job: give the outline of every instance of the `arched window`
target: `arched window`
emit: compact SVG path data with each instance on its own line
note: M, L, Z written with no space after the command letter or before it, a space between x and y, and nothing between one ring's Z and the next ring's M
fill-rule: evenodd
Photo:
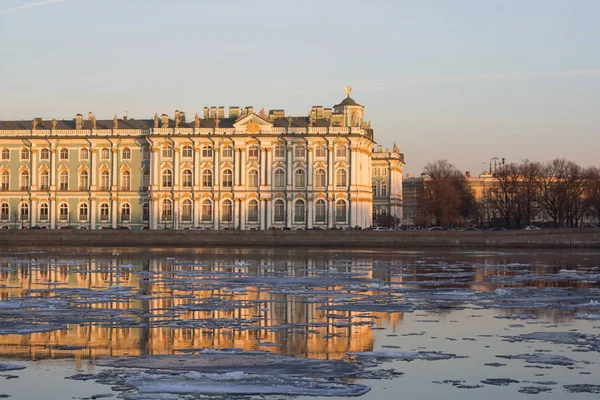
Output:
M88 189L88 172L84 170L85 171L81 171L79 175L79 189L80 191L84 191Z
M381 197L387 197L387 186L386 182L382 181L380 185L380 193Z
M10 175L8 171L3 171L1 177L0 188L2 191L6 191L10 190Z
M49 149L45 148L43 148L40 153L40 159L43 160L49 160L50 156L50 152Z
M21 151L21 160L29 160L30 156L30 152L29 149L25 148L24 147Z
M62 171L60 174L60 187L59 187L61 191L68 191L69 189L69 173L66 171Z
M302 145L296 145L294 151L294 157L297 158L305 158L306 154L305 147Z
M254 188L258 187L259 185L258 175L258 171L255 169L251 169L248 173L248 186Z
M285 187L285 173L283 169L279 168L274 171L274 188L281 189Z
M182 186L185 188L192 188L193 184L193 180L192 171L189 169L184 169L182 173Z
M49 190L49 172L45 170L41 172L40 177L40 190Z
M274 202L274 221L277 222L283 222L285 219L285 204L283 200L279 199Z
M78 218L80 221L87 221L88 219L88 205L85 203L83 203L79 205L79 209Z
M230 169L226 169L223 171L222 178L222 187L233 187L233 175L231 170Z
M147 168L143 170L142 180L142 184L143 190L147 190L150 184L150 172Z
M110 175L108 171L105 170L101 172L100 186L100 190L109 190L110 184Z
M304 200L298 200L295 202L294 209L294 221L297 222L304 222L305 220L305 213L306 211L305 204Z
M173 156L173 150L171 146L169 145L164 145L162 148L162 157L165 158L172 158Z
M123 203L121 207L121 221L130 221L131 217L131 207L129 203Z
M248 222L258 222L259 220L259 204L257 200L250 200L248 204Z
M99 216L101 221L108 221L109 219L109 205L106 203L102 203L100 206L100 216Z
M227 222L231 222L232 220L233 215L232 204L231 200L227 199L223 201L222 206L222 211L221 216L222 221Z
M208 145L209 146L203 146L202 149L202 158L212 158L213 154L213 150L212 146Z
M327 153L327 149L326 147L322 145L318 145L315 149L315 158L325 158Z
M10 208L8 203L6 202L4 202L0 207L0 219L3 220L9 220L10 216Z
M147 202L142 204L142 217L141 215L142 221L148 221L149 219L150 209L149 202L148 204Z
M248 149L248 159L253 160L254 160L258 159L259 155L259 150L257 146L250 146Z
M284 145L277 145L275 148L274 157L277 158L285 158L286 149Z
M184 199L182 203L181 210L181 215L182 221L183 221L187 222L192 221L192 201L189 199Z
M166 198L162 200L161 215L161 221L171 221L172 219L172 202L170 199Z
M69 208L67 203L61 203L59 207L59 220L62 221L66 221L68 218L69 220Z
M320 199L316 201L315 208L315 221L318 222L325 222L327 217L327 207L326 202L322 199Z
M131 189L131 173L127 170L126 170L122 172L121 181L121 190L126 191L132 190Z
M80 160L88 160L89 156L89 150L86 148L81 148L79 152L79 156Z
M173 186L172 175L172 171L169 169L165 169L162 173L162 188L170 188Z
M337 147L336 145L336 158L346 158L347 156L347 150L346 146L342 145L338 145Z
M185 158L192 158L193 156L193 148L190 146L187 145L182 148L182 157Z
M20 204L20 213L19 211L21 221L28 220L29 218L29 204L25 202L24 202Z
M224 158L228 158L228 159L233 157L233 147L228 145L226 145L222 147L221 156Z
M40 221L48 221L49 217L49 207L47 203L43 203L40 205L40 209L39 216Z
M1 155L1 159L4 160L10 160L10 153L9 149L5 148L2 151Z
M317 169L315 173L315 187L318 188L324 188L326 185L326 173L324 169Z
M101 159L104 160L109 160L110 158L110 152L108 148L103 148L101 151Z
M297 189L302 189L306 187L306 175L304 170L300 169L299 169L295 171L294 180L294 187Z
M68 160L69 158L69 152L67 148L62 148L60 151L60 160Z
M22 171L20 177L20 190L24 191L29 190L29 172L27 171Z
M205 169L202 173L202 185L204 188L208 188L213 186L213 175L212 170L208 169Z
M377 197L377 183L378 182L374 181L372 183L372 193L373 197Z
M213 216L212 207L212 203L209 199L205 199L202 204L202 212L201 217L202 221L212 221L212 214Z
M346 203L345 201L340 199L336 202L335 209L335 218L336 222L346 222L347 218L347 210Z
M336 187L346 187L347 185L347 174L346 170L342 169L338 169L336 175Z
M131 150L128 148L124 148L122 151L122 159L125 160L130 160L131 158Z

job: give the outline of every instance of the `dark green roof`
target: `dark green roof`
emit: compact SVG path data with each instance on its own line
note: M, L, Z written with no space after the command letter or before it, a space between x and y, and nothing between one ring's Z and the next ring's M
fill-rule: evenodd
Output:
M357 103L348 95L348 97L344 99L341 103L334 106L335 107L354 106L359 106L363 107L361 105Z

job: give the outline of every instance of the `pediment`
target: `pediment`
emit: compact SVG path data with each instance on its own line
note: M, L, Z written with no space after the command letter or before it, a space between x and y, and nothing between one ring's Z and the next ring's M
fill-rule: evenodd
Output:
M247 116L241 119L234 124L235 131L241 133L248 133L255 134L263 132L271 131L273 124L268 120L259 115L254 113Z

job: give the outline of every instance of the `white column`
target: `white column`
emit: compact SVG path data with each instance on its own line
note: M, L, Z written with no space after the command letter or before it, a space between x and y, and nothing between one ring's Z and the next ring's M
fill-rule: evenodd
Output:
M117 159L117 155L118 149L115 147L113 147L112 150L112 190L116 190L117 184L118 186L117 178L118 174Z
M265 154L266 164L265 166L266 170L266 176L267 180L266 185L269 186L269 190L271 190L272 182L272 173L273 175L272 166L272 157L273 159L272 153L272 149L268 148Z
M239 208L240 224L239 229L244 230L245 230L246 226L246 203L244 200L240 200L239 203Z
M213 183L215 187L215 190L220 184L220 169L219 152L220 148L216 147L214 149L214 156L213 177ZM235 152L235 147L233 151Z
M242 148L240 152L240 156L241 160L240 162L241 180L239 184L242 186L246 186L246 157L247 153L245 148Z
M259 204L259 224L260 222L259 229L261 230L265 230L265 226L266 204L266 199L262 198L261 197Z
M201 172L200 165L200 147L198 146L194 146L194 189L199 191L200 185Z
M55 229L56 227L56 219L57 213L56 206L56 202L55 198L51 198L49 207L50 206L49 210L51 214L50 217L51 229ZM54 175L53 173L52 176Z
M56 167L56 148L52 148L51 151L51 166L50 177L51 181L50 186L51 184L51 189L53 192L56 188L56 172L57 174Z
M90 153L91 161L90 182L90 190L94 191L96 190L97 174L97 150L93 148L91 148Z
M31 202L31 224L30 226L32 227L36 225L37 217L37 201L36 199L32 199Z
M291 190L292 180L292 166L293 162L292 153L292 146L288 146L287 149L286 170L286 175L288 190Z
M158 148L157 148L153 146L151 150L150 157L151 155L151 179L152 189L154 190L158 190L159 185L159 181L158 160Z
M96 229L96 199L94 198L91 199L90 214L90 227L92 230Z
M174 189L177 190L179 189L180 175L180 165L179 158L180 156L178 147L174 146L174 163L173 167L174 181Z
M113 198L111 202L112 204L112 227L113 229L117 228L118 214L118 207L116 198Z
M311 147L307 149L308 153L307 177L307 184L309 189L312 189L313 185L313 163L314 155L313 148Z
M260 150L260 160L259 175L260 173L259 182L259 186L263 186L266 185L265 172L266 174L266 149L261 147Z
M38 180L33 178L38 176L37 165L37 158L36 160L37 153L37 149L32 149L31 153L32 160L32 164L30 174L30 183L31 191L35 191L37 187L36 183L37 181ZM34 225L33 220L31 226L33 226Z

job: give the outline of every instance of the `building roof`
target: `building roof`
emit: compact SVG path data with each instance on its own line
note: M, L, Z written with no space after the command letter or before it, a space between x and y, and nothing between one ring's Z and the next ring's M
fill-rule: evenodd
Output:
M335 108L347 106L358 106L362 107L362 105L358 104L357 102L348 95L342 102L334 106Z

